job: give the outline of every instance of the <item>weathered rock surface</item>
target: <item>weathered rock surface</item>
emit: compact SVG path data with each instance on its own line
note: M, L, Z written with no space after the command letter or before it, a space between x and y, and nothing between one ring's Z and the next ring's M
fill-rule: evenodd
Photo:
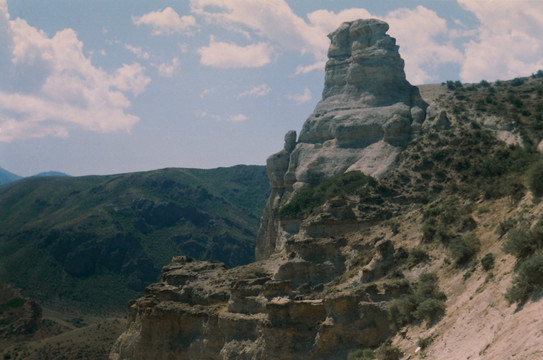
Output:
M308 184L315 184L334 175L354 170L373 176L381 176L391 168L402 148L419 133L426 114L427 105L422 99L417 88L405 80L404 63L400 56L394 39L387 35L388 24L377 19L370 19L343 23L338 29L329 35L331 41L325 73L325 81L322 99L317 105L313 113L306 121L297 142L293 131L286 134L284 150L267 158L267 165L272 191L263 216L256 246L256 259L264 259L283 244L280 222L273 215L283 203L287 202L292 192Z
M330 359L343 358L353 349L377 346L392 334L387 313L387 302L410 290L407 282L398 280L385 280L375 283L370 267L363 274L359 270L361 256L369 262L378 263L384 259L383 252L394 253L394 247L375 246L372 239L368 239L369 245L360 247L359 234L353 244L352 234L358 234L364 223L347 211L337 211L338 203L334 208L324 207L320 215L298 224L298 231L285 245L285 250L265 260L244 266L228 269L221 263L194 260L186 257L174 257L170 265L164 267L160 282L146 287L145 296L129 305L129 329L119 338L110 355L110 359L232 359ZM336 229L335 237L319 237L322 233L316 231L334 223L342 223L346 233ZM342 203L344 207L352 205L347 202Z

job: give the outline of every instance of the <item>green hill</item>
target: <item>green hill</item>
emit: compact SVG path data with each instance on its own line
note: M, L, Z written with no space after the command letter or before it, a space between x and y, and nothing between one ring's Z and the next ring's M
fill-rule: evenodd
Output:
M19 176L8 171L2 168L0 168L0 185L6 184L17 180L21 179L21 176Z
M68 177L38 177L26 178L0 188L0 279L16 285L24 290L26 295L34 297L45 304L80 308L84 310L109 310L123 308L129 298L139 295L145 285L156 281L161 268L175 255L186 255L202 259L216 259L232 266L248 263L254 259L254 245L261 215L269 189L265 166L236 166L209 170L172 168L147 172L102 176Z

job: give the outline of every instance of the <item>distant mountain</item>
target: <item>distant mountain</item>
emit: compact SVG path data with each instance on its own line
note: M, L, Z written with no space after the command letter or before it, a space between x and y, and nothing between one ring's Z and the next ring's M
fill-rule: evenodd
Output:
M127 300L140 294L144 286L157 280L160 268L169 262L174 255L185 255L201 259L217 259L231 266L249 263L254 259L254 246L260 218L269 190L265 166L237 166L207 170L174 168L145 172L103 176L67 177L31 177L0 187L0 279L23 289L26 294L45 304L68 305L86 309L103 310L124 308Z
M62 172L54 171L48 171L46 172L41 172L35 175L33 175L33 177L37 177L54 176L69 176L67 177L71 176L67 174Z
M0 168L0 185L6 184L20 179L22 178L21 176L17 175L6 170L2 168Z

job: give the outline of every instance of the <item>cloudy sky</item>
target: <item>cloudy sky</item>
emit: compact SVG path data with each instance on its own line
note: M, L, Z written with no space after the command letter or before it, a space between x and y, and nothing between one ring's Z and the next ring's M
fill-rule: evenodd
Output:
M73 175L108 174L172 167L209 168L239 164L264 164L266 157L282 148L284 134L291 129L299 131L321 96L328 41L326 35L344 21L375 16L390 23L389 33L396 38L406 65L407 78L412 84L435 83L451 80L474 82L527 76L543 68L543 1L537 0L171 0L0 0L0 166L23 177L52 169Z

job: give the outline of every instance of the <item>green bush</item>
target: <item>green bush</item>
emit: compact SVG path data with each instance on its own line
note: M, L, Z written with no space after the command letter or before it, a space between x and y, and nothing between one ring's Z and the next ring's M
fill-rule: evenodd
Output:
M455 238L449 242L448 248L454 260L456 265L463 265L467 263L479 250L479 241L473 233L469 233L463 236Z
M495 262L495 258L493 254L491 253L487 253L481 260L481 264L484 270L488 272L489 271L493 269Z
M375 359L375 355L373 350L371 349L359 349L349 353L347 357L347 360L373 360Z
M503 247L504 251L520 259L526 258L542 247L543 238L543 226L537 224L533 230L527 230L529 231L515 229L511 230L508 238Z
M529 186L535 196L543 196L543 159L540 159L532 165L529 171L528 176L528 180Z
M536 288L543 284L543 253L538 253L522 262L519 267L516 275L513 280L513 284L506 294L506 298L510 303L517 302L521 303L527 300Z
M281 218L293 218L302 216L308 214L327 200L337 196L347 195L352 194L364 197L367 192L367 185L375 185L376 183L372 177L366 175L359 171L353 171L335 176L317 185L304 188L295 193L288 203L279 210L278 215Z
M419 280L415 287L414 293L405 296L391 302L388 310L389 316L395 328L399 328L408 324L425 319L431 321L435 319L445 312L445 303L446 297L444 293L439 290L438 284L438 279L436 273L424 273L419 276Z

